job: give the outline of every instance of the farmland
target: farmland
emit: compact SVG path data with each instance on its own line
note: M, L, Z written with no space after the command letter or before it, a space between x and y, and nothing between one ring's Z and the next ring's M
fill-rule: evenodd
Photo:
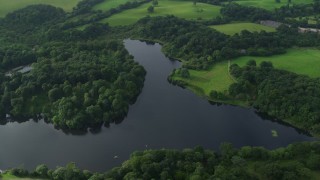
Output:
M142 18L146 16L157 16L174 15L181 18L196 20L199 19L210 19L219 15L220 13L220 8L221 7L202 3L198 3L195 5L193 5L193 2L187 1L172 1L162 0L154 9L154 13L148 13L147 9L152 3L148 3L136 8L124 11L118 14L116 14L106 19L102 20L102 22L108 22L112 26L127 25L132 24Z
M268 61L272 62L275 67L279 69L287 70L299 74L307 75L311 77L320 77L320 72L318 68L320 65L320 50L316 49L298 48L300 49L296 48L292 49L288 50L286 54L282 55L277 55L269 57L253 57L247 56L235 59L230 62L233 63L237 64L241 66L245 65L246 62L251 59L254 59L257 63L258 64L263 61Z
M175 79L183 80L189 84L191 89L198 92L196 93L198 94L202 94L209 95L209 94L211 90L215 90L221 92L227 91L229 86L230 85L234 82L228 72L228 63L229 62L225 61L212 66L209 70L200 70L202 71L194 70L189 70L190 74L190 78L187 79L176 76L175 75Z
M3 17L8 13L21 8L25 7L29 5L40 4L47 4L63 8L66 11L72 11L72 10L80 0L38 0L26 0L16 1L0 0L0 5L1 3L0 10L0 17Z
M228 24L209 26L214 29L215 29L220 32L224 33L228 35L233 35L237 33L239 33L243 30L247 30L251 32L261 32L259 31L274 32L275 30L276 29L271 27L260 25L261 24L249 23L230 23L232 24Z
M252 6L262 8L269 10L274 10L275 8L279 8L279 7L287 5L288 1L286 0L280 0L280 3L277 3L273 0L238 0L240 1L236 1L236 3L247 6ZM313 0L292 0L291 3L291 5L296 4L309 4L313 2Z

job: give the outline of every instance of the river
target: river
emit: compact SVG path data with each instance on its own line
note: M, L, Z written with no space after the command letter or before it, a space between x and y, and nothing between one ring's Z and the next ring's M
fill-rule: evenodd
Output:
M103 127L100 132L80 135L72 135L56 129L50 124L43 122L27 121L23 123L13 122L0 126L0 170L12 167L23 167L32 170L37 164L45 163L50 167L63 166L69 162L75 162L80 168L95 171L105 171L121 163L128 158L131 153L136 150L163 148L175 148L179 149L190 148L199 145L210 149L217 150L221 142L231 142L237 147L248 145L270 148L282 147L294 142L315 140L315 139L299 132L293 128L263 118L256 114L254 109L249 109L227 105L212 105L206 100L197 96L190 91L167 83L167 77L174 68L180 67L180 62L168 59L162 52L159 44L149 45L143 42L132 40L125 40L124 43L129 53L133 55L135 60L145 67L147 73L144 87L135 104L130 107L128 115L120 124L114 124L107 128ZM278 137L272 137L272 130L278 131Z

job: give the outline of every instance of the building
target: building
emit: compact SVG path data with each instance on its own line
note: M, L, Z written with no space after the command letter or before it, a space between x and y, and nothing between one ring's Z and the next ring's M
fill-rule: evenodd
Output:
M283 24L283 23L275 21L269 20L263 20L259 22L261 23L260 24L265 26L274 27L272 28L277 28Z
M298 29L299 33L306 33L310 32L315 33L320 33L320 29L312 28L305 28L299 27Z

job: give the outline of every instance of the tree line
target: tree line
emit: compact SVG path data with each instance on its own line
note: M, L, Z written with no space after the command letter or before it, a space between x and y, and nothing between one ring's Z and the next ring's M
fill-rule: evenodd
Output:
M267 179L274 180L285 180L316 179L320 169L320 146L319 142L306 142L292 144L286 147L273 150L268 150L261 147L255 147L245 146L239 149L234 148L232 144L226 143L221 144L219 153L210 150L206 150L201 147L195 147L194 149L174 150L165 149L157 150L149 150L134 152L131 156L129 160L125 161L122 165L104 173L95 173L77 168L74 163L70 163L65 167L58 167L54 169L50 169L45 165L38 165L35 170L30 172L20 168L14 168L6 171L19 177L46 178L56 180L101 180L108 179L113 180L146 179L175 179L179 180L190 179L194 180L211 179L234 180L242 179L247 180Z
M254 107L260 111L277 118L288 122L293 125L309 132L315 135L319 135L320 131L320 78L311 78L307 76L295 74L287 71L274 69L272 63L268 62L262 62L258 67L253 59L248 62L247 66L241 68L237 65L232 65L230 68L230 73L237 79L237 83L232 84L229 88L229 93L233 98L247 101Z

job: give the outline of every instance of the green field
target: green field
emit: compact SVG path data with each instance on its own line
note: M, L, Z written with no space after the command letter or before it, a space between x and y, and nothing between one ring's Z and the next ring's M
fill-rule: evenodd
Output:
M20 178L16 176L12 175L8 173L4 173L6 174L2 174L0 177L1 180L39 180L41 179L26 178Z
M259 63L263 61L268 61L272 62L275 67L279 69L283 69L286 70L300 74L307 75L311 77L320 77L320 69L319 71L320 63L320 50L316 49L298 48L300 49L292 49L288 50L286 54L282 55L278 55L269 57L242 57L232 60L231 63L235 63L240 65L241 66L245 65L245 64L248 60L253 59L257 61L257 63Z
M259 32L263 30L267 32L274 32L276 31L275 28L270 27L258 24L252 23L230 23L232 24L227 24L210 26L210 27L228 35L233 35L237 33L239 33L243 30L247 30L251 32L255 32L255 31Z
M236 3L247 6L252 6L262 8L269 10L274 10L275 8L279 8L279 7L287 5L288 1L289 0L280 0L280 3L276 3L275 0L237 0ZM292 0L291 2L292 6L294 4L309 4L313 3L313 0Z
M67 11L72 11L72 8L75 7L80 0L0 0L0 17L4 17L6 14L15 10L23 8L29 5L38 4L47 4L55 6L60 7Z
M190 87L193 91L197 91L197 94L201 94L203 93L208 96L211 90L215 90L221 92L227 91L230 84L231 85L234 81L230 75L229 77L228 68L228 63L229 62L225 61L215 65L211 68L208 70L204 70L199 71L197 70L189 70L190 76L191 77L187 79L176 76L175 75L174 79L177 79L185 81L192 86ZM197 88L201 88L201 92L199 89Z
M111 26L126 25L132 24L144 17L149 15L151 16L155 16L174 15L181 18L189 19L193 19L195 20L200 18L203 19L212 19L220 14L220 8L221 7L202 3L197 3L194 7L193 2L189 1L178 1L160 0L158 6L155 7L153 13L148 13L147 9L152 3L148 3L136 8L124 11L120 13L114 15L106 19L102 20L102 22L108 22Z
M111 9L111 8L115 8L122 4L126 4L124 3L131 1L135 1L133 0L105 0L104 2L100 3L93 7L94 10L98 10L107 11Z
M311 77L320 77L320 50L312 49L297 48L295 49L289 49L286 54L281 55L277 55L269 57L252 57L248 56L235 59L231 60L231 64L237 64L244 67L248 60L252 59L256 60L257 64L263 61L268 61L272 62L275 68L287 70L293 72L300 74L307 75ZM215 90L221 92L227 91L229 87L234 81L228 72L228 62L224 60L223 62L216 64L208 70L204 71L190 70L190 75L191 75L189 79L183 79L180 77L175 76L174 79L179 79L187 82L190 86L189 88L194 91L198 94L204 94L208 96L211 90Z
M317 22L319 19L319 15L314 16L316 15L312 16L310 16L302 18L303 19L308 20L308 24L317 24Z
M299 17L293 19L300 20L307 20L308 22L308 24L317 24L318 19L319 21L320 16L318 15L312 15L314 16ZM289 17L288 19L290 19Z

